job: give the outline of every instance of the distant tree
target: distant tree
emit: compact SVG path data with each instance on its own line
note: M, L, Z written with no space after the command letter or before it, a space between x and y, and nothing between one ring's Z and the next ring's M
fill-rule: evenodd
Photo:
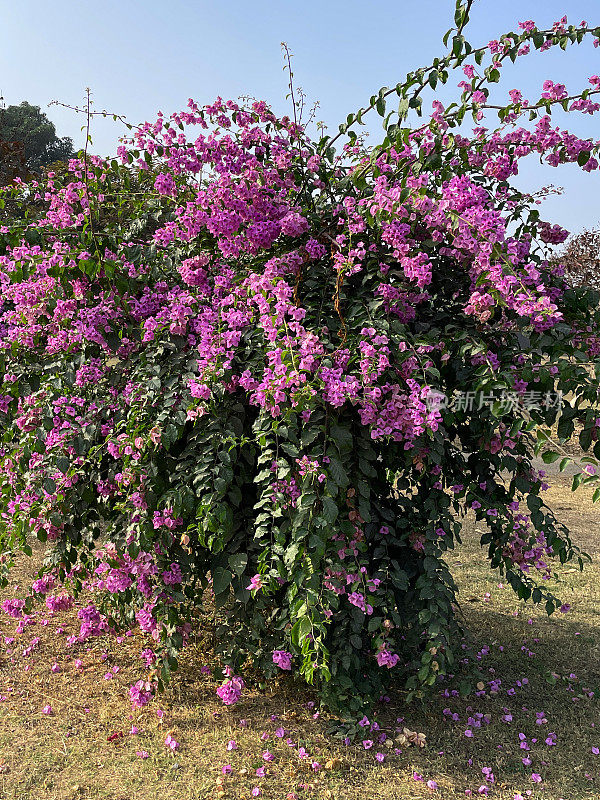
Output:
M70 158L73 153L73 140L68 137L61 138L57 136L55 126L41 110L39 106L35 106L24 101L18 105L12 105L0 110L0 145L5 144L22 147L25 168L29 171L37 171L43 166L54 162Z
M572 286L600 289L600 227L590 230L585 230L569 239L561 252L556 255L553 261L562 265L565 270L565 279Z
M27 169L23 142L9 142L0 140L0 186L6 186L17 177L26 180L31 176L31 172Z

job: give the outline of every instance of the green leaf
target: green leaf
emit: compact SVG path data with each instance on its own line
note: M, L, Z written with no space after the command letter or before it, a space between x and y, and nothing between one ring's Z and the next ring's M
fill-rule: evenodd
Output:
M306 635L311 632L311 628L312 628L310 620L307 616L302 616L292 627L290 634L290 639L297 648Z
M334 522L338 515L338 506L332 498L328 496L324 496L322 499L323 509L323 515L327 521L331 523Z
M70 467L71 463L68 457L61 456L56 459L56 466L63 474L67 473Z
M425 168L431 171L438 170L442 165L442 158L441 154L437 152L433 152L427 159L425 162Z
M283 558L285 566L289 568L292 567L301 548L301 542L293 542L290 546L286 548Z
M213 590L216 596L227 590L231 583L233 576L231 572L221 567L217 567L212 571L213 585Z
M580 445L583 450L588 450L591 444L592 440L592 430L588 428L581 431L579 437L579 441Z
M48 477L43 480L42 485L44 490L50 494L54 494L56 492L57 488L56 484L53 479Z
M458 28L463 25L465 18L467 9L464 3L459 0L456 5L454 20L457 27Z
M461 35L459 36L454 36L453 40L452 51L452 55L456 57L459 56L462 51L465 41L465 37Z
M557 452L553 451L547 451L542 454L542 459L544 463L549 464L553 463L558 460L561 456L561 454Z
M330 434L337 446L340 453L351 450L353 446L353 437L349 430L346 428L335 425L330 428Z
M337 458L331 457L330 462L328 466L328 470L335 483L341 488L346 488L349 484L349 478L344 468L341 463Z
M245 553L237 553L229 557L228 562L229 566L235 575L240 576L242 575L247 565L248 561L248 555Z

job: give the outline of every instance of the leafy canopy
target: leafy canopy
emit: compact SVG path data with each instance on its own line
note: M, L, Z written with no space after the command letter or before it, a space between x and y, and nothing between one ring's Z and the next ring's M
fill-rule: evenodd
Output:
M81 154L44 183L16 184L3 192L4 223L0 229L0 413L2 417L0 504L4 565L35 536L49 543L46 569L32 588L32 599L65 584L73 593L92 588L97 600L80 610L80 641L118 627L138 625L149 637L143 661L152 671L131 688L133 702L142 706L177 666L177 655L206 612L216 616L215 641L227 670L220 697L234 703L244 689L240 674L251 662L267 675L289 669L318 686L325 702L350 713L400 679L418 697L457 666L461 629L456 613L456 589L444 555L460 544L463 515L471 512L484 527L481 544L490 564L519 595L554 611L562 602L548 589L554 561L585 560L542 498L546 483L532 460L552 435L560 440L553 461L578 425L582 447L591 453L574 484L598 480L598 368L587 367L598 356L598 294L566 284L560 264L550 263L551 245L566 239L566 230L542 221L534 199L512 185L522 159L533 154L550 164L575 163L588 172L598 169L598 145L552 125L553 108L596 114L599 78L577 94L546 80L539 98L527 99L516 89L497 107L489 96L507 60L525 59L530 50L564 49L600 35L600 29L559 22L543 31L530 21L477 49L464 39L471 3L458 3L443 57L372 96L369 105L348 117L336 136L311 140L299 120L279 119L262 102L199 105L133 129L112 161ZM355 130L373 110L384 119L385 138L368 150ZM459 94L447 107L436 99L437 86L457 77ZM54 594L47 597L53 607L73 602ZM497 129L482 125L497 111Z
M39 106L32 105L24 101L17 105L11 105L4 109L0 109L0 142L7 143L19 143L23 145L26 168L32 171L38 170L43 166L59 161L65 161L73 155L73 142L70 137L57 137L55 126Z

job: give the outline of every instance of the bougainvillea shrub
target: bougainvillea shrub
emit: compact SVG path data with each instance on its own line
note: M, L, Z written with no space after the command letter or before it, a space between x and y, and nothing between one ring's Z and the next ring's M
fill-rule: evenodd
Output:
M130 699L143 706L177 665L177 654L196 628L204 605L218 614L215 641L226 675L218 694L227 705L239 700L250 664L267 676L292 672L315 684L329 705L350 710L394 682L419 695L454 668L461 651L455 587L444 554L461 543L461 521L468 510L486 527L480 543L489 562L520 595L554 611L562 602L547 589L554 563L584 558L543 500L544 478L533 466L534 451L551 434L566 442L577 424L581 446L592 453L574 483L593 481L599 451L596 372L587 365L599 354L597 293L568 286L550 256L568 232L542 220L534 197L517 190L511 182L525 156L596 172L599 145L552 124L553 109L596 114L600 77L575 94L548 79L533 100L513 89L499 106L489 96L507 61L525 61L529 52L597 43L600 29L561 20L545 31L530 21L476 50L463 37L471 3L459 4L444 56L374 96L367 108L349 116L336 137L310 138L298 119L276 117L264 102L215 101L136 127L111 161L84 153L41 183L14 183L3 190L0 226L1 525L4 568L33 535L49 543L47 563L27 602L43 596L49 608L68 606L85 587L98 601L79 608L80 639L136 625L149 636ZM367 150L355 130L367 112L384 117L385 139ZM446 107L435 98L436 86L459 79L457 100ZM16 617L27 612L28 603L7 601L2 610Z

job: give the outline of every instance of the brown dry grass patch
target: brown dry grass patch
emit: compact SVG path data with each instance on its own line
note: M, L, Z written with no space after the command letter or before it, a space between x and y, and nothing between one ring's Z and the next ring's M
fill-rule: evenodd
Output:
M109 636L67 649L64 640L79 629L75 612L45 618L15 636L14 621L0 615L0 712L0 798L10 800L151 800L157 798L246 800L258 786L264 799L279 800L291 793L313 800L416 800L423 797L460 798L486 784L481 768L490 766L497 778L488 795L499 800L512 800L516 791L532 790L535 800L600 798L600 756L593 756L590 748L600 746L600 566L599 511L583 493L571 494L569 479L553 477L549 498L557 514L570 525L575 540L594 557L594 564L582 574L568 566L561 571L562 595L574 608L570 613L548 619L542 611L519 603L486 566L472 525L462 548L450 554L449 561L461 589L462 605L474 646L481 654L482 680L501 680L499 693L467 698L435 696L427 705L404 706L400 692L378 710L377 720L388 731L405 724L428 735L426 749L405 748L397 755L380 744L367 751L329 737L325 718L314 719L310 692L288 677L262 691L250 689L236 707L226 709L215 696L216 678L199 670L203 663L217 669L211 658L209 632L203 633L184 653L180 670L165 694L145 708L132 712L126 688L140 676L139 653L145 641L136 635L119 646ZM37 547L32 560L21 558L14 571L14 584L3 596L18 596L32 576L43 552ZM491 715L471 739L464 736L468 718L478 713ZM302 746L321 767L316 772L297 756L297 746ZM518 732L538 740L527 754L519 748ZM163 746L168 732L181 744L175 754ZM21 654L34 637L41 639L38 648L26 659ZM543 744L550 731L558 735L555 748ZM530 781L532 770L544 776L540 787ZM452 723L442 711L449 707L461 720ZM536 726L536 712L544 711L547 724ZM375 750L387 754L383 765L374 761ZM549 671L560 675L554 686L546 682ZM268 748L276 758L267 764L261 754ZM424 781L435 779L439 788L434 794ZM279 725L286 729L284 740L274 735ZM237 750L225 749L229 739L236 740ZM52 717L41 712L48 703L54 710ZM222 776L222 766L232 766L232 775ZM505 713L513 714L512 724L501 721ZM531 767L521 763L524 756L532 757ZM83 669L74 667L74 658L83 660ZM255 775L260 766L266 769L266 777ZM144 749L150 756L144 760L136 754Z

